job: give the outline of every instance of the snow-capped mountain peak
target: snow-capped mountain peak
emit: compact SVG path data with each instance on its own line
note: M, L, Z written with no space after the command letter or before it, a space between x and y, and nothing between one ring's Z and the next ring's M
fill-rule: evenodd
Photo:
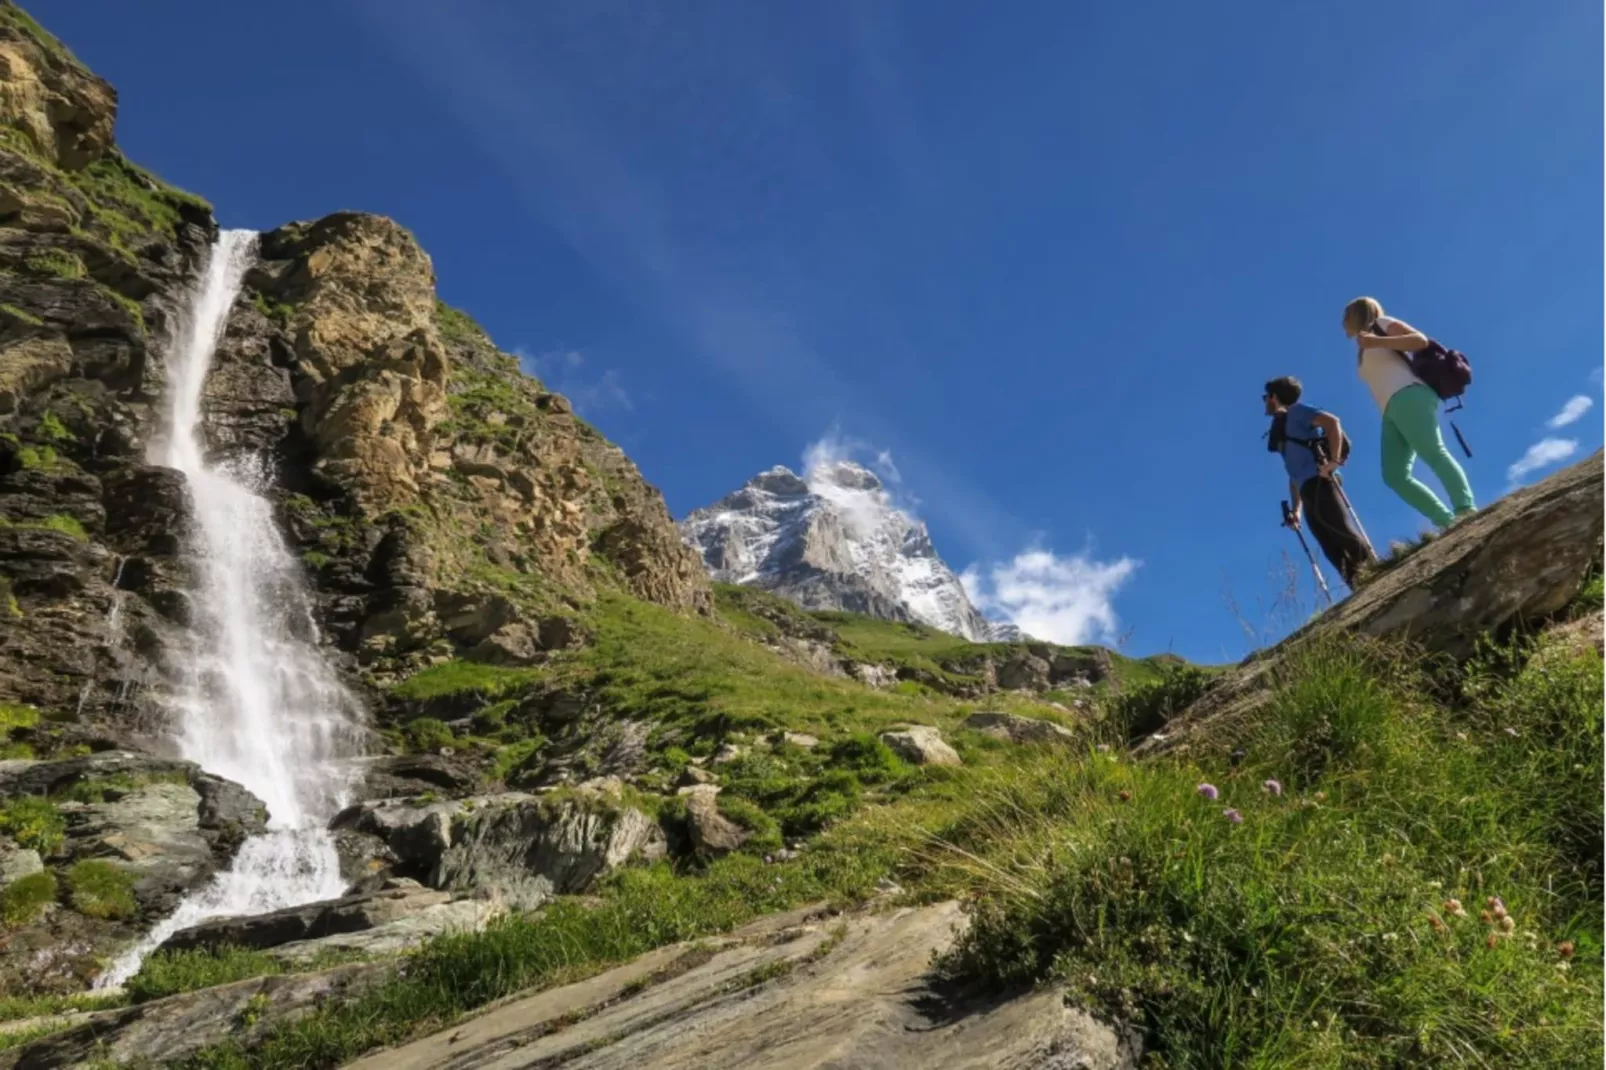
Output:
M987 621L972 605L958 577L937 554L924 523L897 505L876 473L850 460L833 460L814 465L803 477L781 465L762 473L718 503L693 513L680 524L684 539L701 554L714 580L754 586L788 597L808 609L844 609L887 619L916 621L977 641L1019 639L1018 629Z

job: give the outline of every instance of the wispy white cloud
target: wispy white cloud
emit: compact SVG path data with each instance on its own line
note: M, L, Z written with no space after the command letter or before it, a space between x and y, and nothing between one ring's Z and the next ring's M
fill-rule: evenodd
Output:
M1040 547L1024 550L1007 561L968 567L960 577L974 605L990 618L1010 621L1031 637L1068 645L1116 641L1118 624L1114 604L1116 594L1141 564L1128 556L1106 561L1097 560L1087 553L1060 555Z
M1576 395L1567 401L1560 411L1547 422L1547 426L1552 429L1558 429L1576 422L1592 407L1594 403L1591 397L1584 395Z
M1516 484L1532 473L1560 462L1575 454L1579 446L1578 440L1547 437L1533 444L1520 459L1509 467L1507 474L1511 483Z
M533 354L519 348L514 353L526 370L540 379L550 389L567 397L578 413L589 418L606 411L631 411L635 408L634 400L624 386L618 369L608 368L594 374L589 371L584 354L576 350L562 350Z
M1590 372L1589 379L1591 383L1598 386L1602 384L1603 380L1603 366L1597 366Z

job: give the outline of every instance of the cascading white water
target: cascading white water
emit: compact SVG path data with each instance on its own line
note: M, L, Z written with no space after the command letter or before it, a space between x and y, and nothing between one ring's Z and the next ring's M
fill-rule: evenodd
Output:
M270 503L257 493L264 479L252 464L209 465L200 438L203 385L257 243L254 231L230 230L221 232L183 314L168 363L169 418L164 439L153 444L151 461L182 471L188 481L193 515L188 550L193 558L191 649L185 653L186 675L170 703L179 751L208 772L240 783L268 805L270 831L245 842L230 869L193 894L96 982L99 989L119 986L136 972L144 956L178 930L212 917L249 915L339 896L344 890L334 844L324 825L346 800L345 758L354 751L361 709L320 654L311 603L298 562L279 534Z

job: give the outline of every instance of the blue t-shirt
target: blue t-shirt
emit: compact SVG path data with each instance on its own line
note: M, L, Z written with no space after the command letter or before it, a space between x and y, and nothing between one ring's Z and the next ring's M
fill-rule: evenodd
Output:
M1311 439L1322 437L1322 433L1315 426L1312 420L1323 412L1301 403L1296 403L1288 408L1285 423L1285 434L1288 440L1283 443L1282 454L1288 475L1297 486L1319 475L1319 465L1314 453L1310 448L1291 439Z

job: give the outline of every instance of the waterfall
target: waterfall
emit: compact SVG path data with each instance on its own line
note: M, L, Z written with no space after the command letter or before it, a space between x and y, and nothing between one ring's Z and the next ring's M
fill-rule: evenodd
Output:
M175 932L209 918L255 914L339 896L345 888L327 821L347 800L348 781L341 760L353 753L361 709L320 653L312 604L298 561L279 534L271 504L257 492L267 483L259 462L208 463L201 439L203 385L246 271L254 259L257 234L240 229L221 232L184 308L167 362L169 412L164 436L152 444L151 461L178 469L187 479L193 515L187 551L191 558L193 615L184 674L168 703L178 751L209 773L240 783L267 804L269 831L246 841L229 869L195 892L96 982L100 990L119 986L137 971L143 958Z

